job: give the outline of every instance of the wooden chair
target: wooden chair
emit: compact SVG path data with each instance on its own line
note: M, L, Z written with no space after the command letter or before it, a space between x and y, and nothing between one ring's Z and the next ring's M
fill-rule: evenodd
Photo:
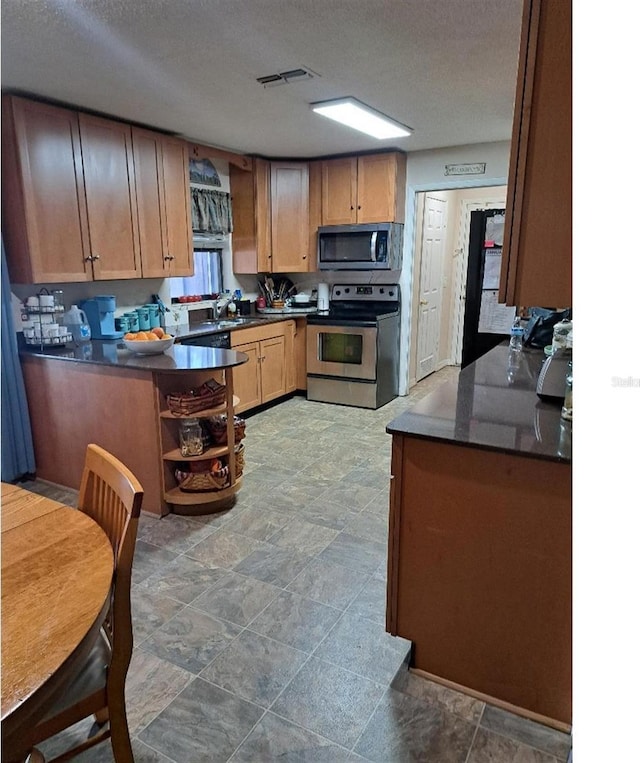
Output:
M70 758L110 737L116 763L134 763L126 715L125 700L125 680L132 653L133 641L130 600L131 574L138 522L143 495L142 487L133 474L119 460L97 445L89 444L87 449L77 507L97 522L109 537L114 551L114 571L110 608L99 637L85 665L71 681L63 695L41 720L36 722L30 741L33 746L93 714L101 728L93 736L54 759L59 763Z

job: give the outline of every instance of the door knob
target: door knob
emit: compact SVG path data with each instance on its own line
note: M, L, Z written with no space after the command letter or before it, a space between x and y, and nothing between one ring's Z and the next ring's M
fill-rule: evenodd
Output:
M428 303L428 301L426 300L420 300L420 305L426 306Z

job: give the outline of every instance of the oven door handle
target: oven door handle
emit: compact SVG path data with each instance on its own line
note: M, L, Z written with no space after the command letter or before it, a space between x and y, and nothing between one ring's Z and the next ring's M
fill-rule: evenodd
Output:
M377 243L378 231L371 233L370 251L371 257L371 262L376 263L376 253Z

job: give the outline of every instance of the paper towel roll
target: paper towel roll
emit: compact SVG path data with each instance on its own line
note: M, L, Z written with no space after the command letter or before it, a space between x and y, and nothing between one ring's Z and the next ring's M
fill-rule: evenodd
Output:
M317 309L320 311L328 311L329 307L329 285L326 283L319 283L317 287Z

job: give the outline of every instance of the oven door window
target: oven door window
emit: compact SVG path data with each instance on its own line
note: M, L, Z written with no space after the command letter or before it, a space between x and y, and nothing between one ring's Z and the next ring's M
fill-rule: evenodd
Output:
M326 376L334 378L375 380L377 364L377 327L350 327L319 325L307 325L307 374Z
M324 362L361 365L363 357L363 335L351 334L320 333L319 352L319 359Z

